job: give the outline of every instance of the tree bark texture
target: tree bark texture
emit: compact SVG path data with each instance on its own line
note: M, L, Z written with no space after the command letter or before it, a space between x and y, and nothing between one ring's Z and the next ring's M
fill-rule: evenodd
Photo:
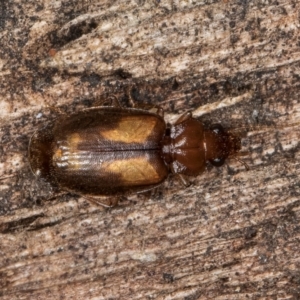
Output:
M263 1L155 1L98 1L69 0L65 1L1 0L0 5L0 269L0 299L232 299L300 299L300 258L299 254L300 222L300 150L299 146L300 98L300 2L291 0ZM46 183L37 181L31 173L27 156L27 147L32 133L57 115L56 109L68 114L97 104L113 96L117 97L123 106L136 105L161 105L170 121L189 109L206 124L220 123L242 135L242 156L231 159L221 169L208 166L205 173L191 180L191 186L183 188L180 181L172 176L152 194L125 196L116 208L108 209L92 205L82 197L54 190ZM242 160L249 166L248 170L238 159Z

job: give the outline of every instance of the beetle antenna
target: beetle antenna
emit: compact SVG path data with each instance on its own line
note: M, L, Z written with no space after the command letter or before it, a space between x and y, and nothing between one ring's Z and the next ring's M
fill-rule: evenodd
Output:
M235 156L233 156L233 160L234 159L243 165L244 165L245 168L248 172L250 169L250 168L247 163L243 160Z

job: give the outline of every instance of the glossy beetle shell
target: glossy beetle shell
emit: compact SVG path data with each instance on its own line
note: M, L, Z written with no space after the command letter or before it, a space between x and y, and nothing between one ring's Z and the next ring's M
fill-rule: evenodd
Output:
M35 132L31 139L29 147L29 158L32 171L38 177L45 179L63 189L88 196L117 195L145 191L156 187L166 179L170 171L175 174L192 176L196 176L203 172L208 161L215 165L221 165L228 156L238 151L240 147L240 140L223 130L221 126L205 130L202 123L195 119L189 114L183 115L174 125L168 126L160 115L137 109L131 109L108 107L99 107L85 110L70 116L62 116L54 122Z
M95 195L110 195L147 190L156 186L166 179L169 171L162 157L161 141L166 129L166 124L160 116L141 110L104 107L100 108L89 109L69 117L63 117L34 134L31 140L29 148L29 155L31 167L34 174L62 187L80 194Z

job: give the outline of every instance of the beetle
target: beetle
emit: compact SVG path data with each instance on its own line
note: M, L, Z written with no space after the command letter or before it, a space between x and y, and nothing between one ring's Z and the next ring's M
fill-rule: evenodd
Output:
M203 172L208 162L217 167L223 165L226 159L239 151L241 147L241 141L239 137L227 131L219 124L215 124L206 130L203 124L192 116L191 112L184 113L175 123L170 125L165 122L162 109L158 109L157 113L140 109L102 106L86 109L80 112L67 116L63 115L34 133L30 139L29 148L29 159L32 172L37 177L47 181L61 189L85 196L88 199L95 199L105 196L118 196L126 194L144 192L157 187L168 178L169 173L176 174L186 184L185 176L197 176Z

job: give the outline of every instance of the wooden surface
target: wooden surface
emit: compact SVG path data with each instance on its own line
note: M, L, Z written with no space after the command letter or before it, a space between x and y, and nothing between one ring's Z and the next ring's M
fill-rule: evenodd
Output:
M300 299L299 267L300 205L299 123L300 119L300 61L299 3L295 1L118 1L49 1L13 0L0 3L0 265L0 299L279 299ZM184 190L177 178L171 178L152 195L134 195L122 200L119 207L109 210L94 206L76 195L58 194L47 185L36 181L31 173L26 155L29 139L36 128L56 117L51 106L68 113L92 106L111 95L116 95L123 105L128 105L130 96L139 104L162 105L170 119L187 110L194 109L206 124L220 122L227 127L248 132L243 138L243 160L251 167L248 172L241 163L233 159L220 169L209 167L203 175L192 179L192 185ZM205 104L204 115L197 109Z

